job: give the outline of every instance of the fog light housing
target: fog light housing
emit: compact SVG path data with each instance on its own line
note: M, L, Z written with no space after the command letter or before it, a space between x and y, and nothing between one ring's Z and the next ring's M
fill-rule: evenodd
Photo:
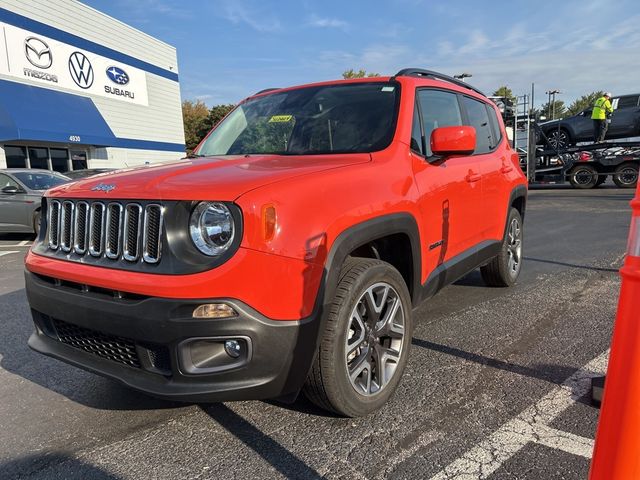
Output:
M211 319L228 318L232 317L237 316L236 311L230 306L226 304L222 303L213 303L211 304L204 304L199 306L194 309L192 316L194 318L207 318Z
M240 356L242 348L240 344L237 340L226 340L224 344L225 351L229 356L233 358L237 358Z

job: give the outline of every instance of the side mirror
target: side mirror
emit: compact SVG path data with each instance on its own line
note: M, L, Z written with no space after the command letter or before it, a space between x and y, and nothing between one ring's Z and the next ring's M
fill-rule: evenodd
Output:
M9 185L2 188L1 193L7 195L14 195L20 192L19 188L13 185Z
M442 157L454 155L469 155L474 152L476 145L476 131L474 127L468 126L449 126L434 129L431 135L430 143L432 151L434 155Z

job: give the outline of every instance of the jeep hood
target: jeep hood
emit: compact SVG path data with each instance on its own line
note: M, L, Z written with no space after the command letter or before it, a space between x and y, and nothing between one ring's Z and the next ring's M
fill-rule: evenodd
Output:
M356 154L343 154L296 156L262 155L211 157L183 160L105 173L55 187L47 192L47 196L56 196L70 198L85 198L159 200L211 200L232 201L241 195L258 187L299 176L371 161L371 156L367 152Z

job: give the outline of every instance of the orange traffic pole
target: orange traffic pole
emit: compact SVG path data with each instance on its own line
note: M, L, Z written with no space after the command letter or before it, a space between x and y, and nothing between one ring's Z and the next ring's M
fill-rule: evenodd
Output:
M622 284L614 330L601 410L590 473L590 480L627 480L640 479L640 183L635 197L631 204L633 211L626 259L621 270Z

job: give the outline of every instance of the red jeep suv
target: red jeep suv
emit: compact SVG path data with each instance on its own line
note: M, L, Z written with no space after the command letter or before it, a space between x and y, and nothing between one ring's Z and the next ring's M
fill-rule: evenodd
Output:
M49 190L43 199L42 231L26 259L26 288L36 328L28 343L35 350L160 397L197 402L276 398L291 402L302 390L315 404L344 416L364 415L382 406L396 389L408 359L413 327L412 310L422 301L479 266L487 285L513 286L521 269L523 222L527 190L516 152L509 146L497 107L473 86L428 70L404 69L394 76L329 82L263 91L243 101L204 139L189 159L96 176Z

